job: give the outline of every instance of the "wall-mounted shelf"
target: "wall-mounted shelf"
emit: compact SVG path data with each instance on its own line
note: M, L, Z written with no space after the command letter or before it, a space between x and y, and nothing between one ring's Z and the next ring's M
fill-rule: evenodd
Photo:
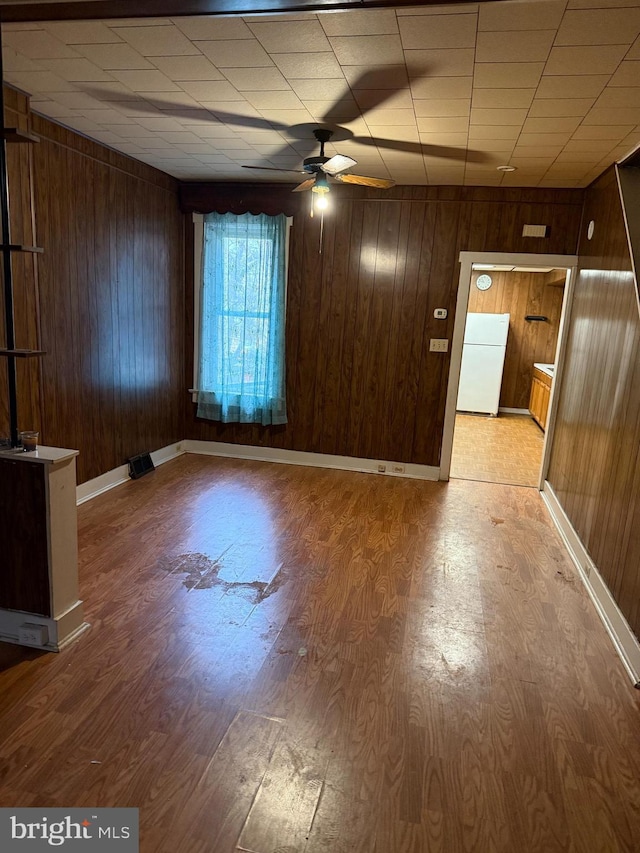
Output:
M31 144L40 142L40 138L37 136L26 131L23 131L16 128L7 127L2 129L2 137L7 143L20 144Z
M46 352L42 350L14 349L0 349L0 357L28 358L33 357L38 357L46 354Z

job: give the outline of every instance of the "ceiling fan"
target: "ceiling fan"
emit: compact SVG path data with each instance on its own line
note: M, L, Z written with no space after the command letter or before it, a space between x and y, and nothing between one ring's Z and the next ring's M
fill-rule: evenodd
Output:
M356 165L357 161L350 157L341 154L337 154L330 158L325 155L325 145L334 136L334 131L327 128L314 128L313 134L320 146L319 154L305 158L303 162L303 168L296 170L247 165L242 168L306 174L310 176L291 191L298 192L309 190L321 196L329 192L328 176L334 181L384 189L395 186L395 181L386 179L351 174L346 171Z

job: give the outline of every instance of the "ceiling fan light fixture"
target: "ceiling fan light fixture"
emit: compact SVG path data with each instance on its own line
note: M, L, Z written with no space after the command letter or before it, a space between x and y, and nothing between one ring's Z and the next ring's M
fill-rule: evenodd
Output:
M327 196L330 191L330 187L326 175L319 173L316 178L314 185L311 188L311 192L317 196L316 201L316 208L322 210L326 209L328 206L328 200Z

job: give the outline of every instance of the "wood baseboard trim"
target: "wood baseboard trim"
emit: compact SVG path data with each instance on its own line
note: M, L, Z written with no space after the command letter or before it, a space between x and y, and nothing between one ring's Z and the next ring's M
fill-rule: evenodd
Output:
M522 415L526 415L531 416L529 409L525 408L501 407L499 407L499 413L517 414Z
M88 623L84 621L82 601L78 601L63 613L54 618L45 617L30 613L10 610L0 609L0 641L44 651L58 652L69 644L90 627ZM48 634L48 642L43 646L21 643L19 639L19 629L25 623L46 626Z
M129 477L128 465L125 464L77 486L76 491L76 505L80 505L117 486L128 481ZM182 455L185 451L184 447L185 442L181 441L152 452L150 454L155 467Z
M635 687L640 687L640 644L579 537L549 482L545 481L542 492L542 496L557 529L560 534L602 621Z
M409 463L402 463L386 460L378 460L299 451L216 442L201 441L187 439L182 443L187 453L219 456L223 457L315 467L327 468L408 478L435 481L439 479L439 468L431 466ZM378 466L384 466L386 471L380 471Z

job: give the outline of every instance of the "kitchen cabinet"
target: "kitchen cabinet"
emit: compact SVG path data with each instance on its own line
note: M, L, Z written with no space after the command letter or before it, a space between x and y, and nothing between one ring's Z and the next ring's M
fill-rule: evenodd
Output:
M547 418L550 396L552 380L551 376L534 365L529 404L529 410L533 418L544 431L546 428Z

